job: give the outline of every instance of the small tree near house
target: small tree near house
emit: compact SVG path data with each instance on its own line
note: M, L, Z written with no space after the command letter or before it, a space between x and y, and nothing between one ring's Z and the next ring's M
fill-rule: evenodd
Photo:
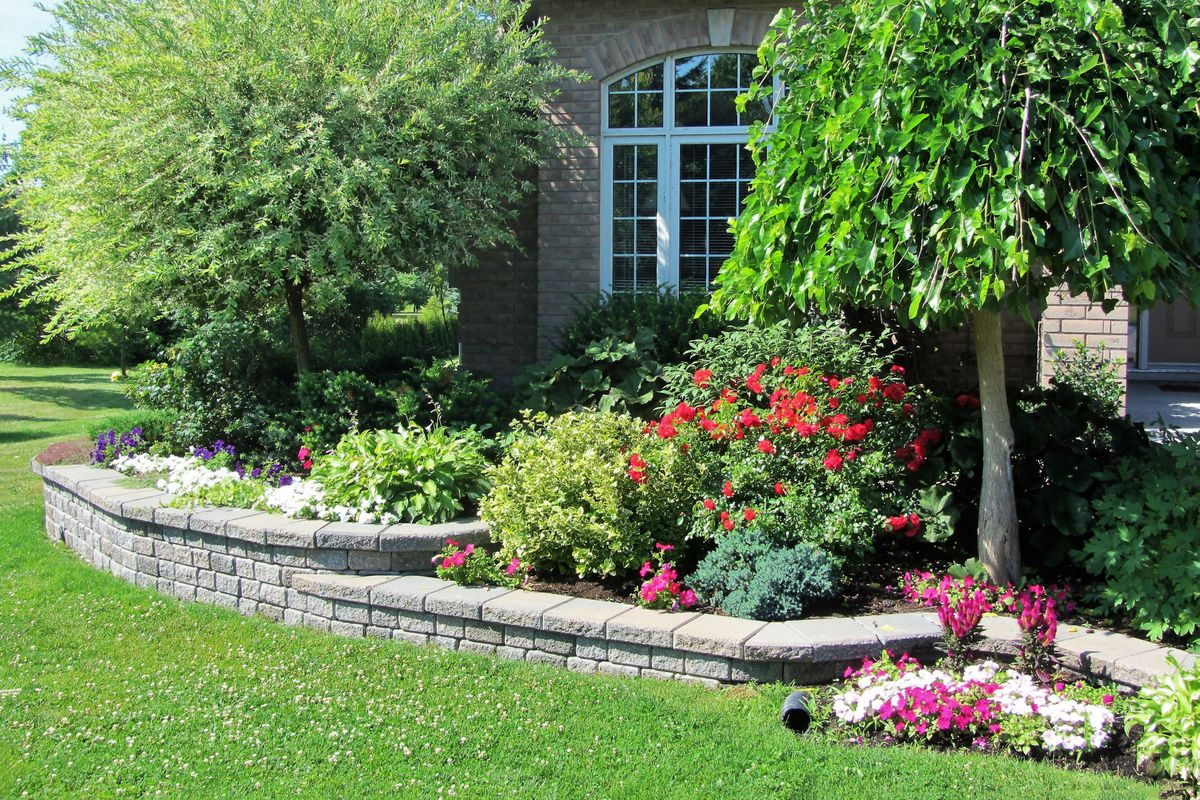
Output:
M1031 0L1017 4L963 0L850 0L781 11L761 47L760 97L770 93L768 74L786 86L769 127L754 129L750 146L759 168L746 207L735 224L736 250L719 275L713 304L728 316L777 321L809 308L894 307L904 321L920 327L970 323L974 333L984 431L984 468L978 532L980 557L995 580L1016 579L1021 569L1010 457L1013 441L1004 381L1001 311L1025 314L1059 285L1111 306L1110 291L1119 288L1135 306L1181 297L1200 301L1200 3L1190 0Z
M529 3L498 0L456 3L439 0L245 0L73 0L53 6L57 28L30 41L36 60L6 64L5 75L22 93L15 112L26 124L17 167L22 192L19 210L27 227L12 267L21 270L25 290L58 303L51 333L85 327L122 298L189 311L275 312L287 316L299 371L311 369L307 311L310 304L364 280L385 282L395 274L472 261L473 253L514 241L510 227L545 135L556 135L537 112L572 73L554 64L539 23L528 22Z

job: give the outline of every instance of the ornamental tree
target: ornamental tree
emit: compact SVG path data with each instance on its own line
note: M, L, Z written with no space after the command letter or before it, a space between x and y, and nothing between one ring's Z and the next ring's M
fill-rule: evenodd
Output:
M1012 4L961 0L849 0L806 4L805 12L781 11L761 46L757 100L770 95L770 75L786 87L769 126L753 129L750 147L759 170L745 208L735 225L736 250L719 275L713 304L731 318L787 319L805 308L894 307L903 321L916 326L970 324L974 333L984 431L984 468L978 532L980 557L995 581L1015 579L1021 572L1010 458L1013 441L1005 389L1000 314L1006 310L1027 316L1058 285L1112 307L1115 290L1137 306L1179 297L1200 300L1200 72L1200 4L1193 0L1034 0Z
M310 369L306 301L336 294L340 287L440 264L462 266L481 250L515 241L509 228L548 130L536 112L573 73L554 65L539 23L527 23L529 3L494 0L452 3L441 0L244 0L65 0L52 8L58 27L31 40L29 61L7 65L7 78L25 92L15 111L26 124L17 166L22 183L21 212L28 229L16 267L26 267L27 287L59 304L49 332L82 328L121 297L142 296L192 309L286 310L299 370Z

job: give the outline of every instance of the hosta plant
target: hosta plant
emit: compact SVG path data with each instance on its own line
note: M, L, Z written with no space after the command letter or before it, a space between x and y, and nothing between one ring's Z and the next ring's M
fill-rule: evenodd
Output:
M1158 683L1147 686L1132 700L1130 709L1126 716L1126 728L1131 731L1140 726L1142 732L1136 746L1139 760L1148 764L1155 773L1168 776L1184 782L1191 796L1196 796L1200 783L1200 666L1194 664L1187 670L1171 657L1175 672Z
M319 459L312 470L311 479L322 486L326 505L370 509L378 513L389 513L403 521L425 523L444 522L462 514L486 491L485 460L479 450L477 434L443 429L404 428L396 431L374 430L344 436L333 452Z

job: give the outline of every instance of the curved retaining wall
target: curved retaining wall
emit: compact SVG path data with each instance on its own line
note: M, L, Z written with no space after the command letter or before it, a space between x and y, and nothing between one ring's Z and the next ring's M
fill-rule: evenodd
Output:
M924 612L765 623L708 614L652 611L620 603L501 588L465 587L430 577L433 558L448 537L479 544L488 542L488 527L474 519L434 526L325 523L237 509L176 509L161 506L166 496L156 490L131 488L129 480L115 471L87 466L33 465L44 481L47 534L90 562L130 582L186 600L212 603L296 625L304 625L348 636L374 636L562 666L579 671L691 681L711 685L743 681L811 683L835 677L848 665L887 649L929 654L941 639L935 614ZM1056 639L1059 658L1067 667L1136 687L1169 673L1168 654L1190 666L1196 656L1116 633L1062 626ZM984 650L1002 656L1014 654L1021 634L1012 617L987 617Z

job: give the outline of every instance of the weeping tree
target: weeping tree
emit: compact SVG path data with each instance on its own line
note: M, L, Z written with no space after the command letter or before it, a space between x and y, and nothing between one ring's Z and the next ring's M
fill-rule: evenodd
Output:
M11 268L22 271L22 290L58 305L48 333L78 330L131 297L163 307L255 313L271 308L287 316L299 371L312 368L305 306L316 298L337 297L339 289L441 264L467 265L478 251L515 242L510 228L540 149L556 135L537 112L573 74L554 64L539 23L528 23L529 4L507 0L150 0L66 0L52 7L58 25L30 42L30 59L5 65L5 77L23 93L14 113L26 123L16 167L22 189L20 209L27 230Z
M758 170L746 207L735 223L736 250L719 275L712 303L728 316L770 321L792 317L803 310L866 307L895 309L903 321L916 327L969 325L973 331L983 418L984 464L978 535L980 557L995 580L1016 579L1021 569L1010 455L1013 445L1003 367L1001 312L1027 316L1059 285L1111 308L1117 291L1138 307L1182 297L1200 301L1200 45L1200 4L1192 0L1031 0L1010 3L970 0L848 0L781 12L761 46L759 81L749 100L767 97L774 77L785 87L769 126L753 130L750 145Z

